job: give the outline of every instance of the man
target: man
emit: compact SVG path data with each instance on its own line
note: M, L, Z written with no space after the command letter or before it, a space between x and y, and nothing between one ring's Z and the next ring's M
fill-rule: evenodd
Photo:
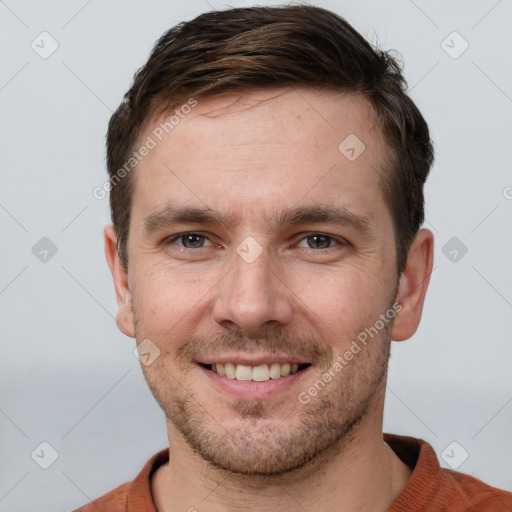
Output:
M390 342L410 339L419 325L433 262L433 234L420 227L423 221L423 186L434 158L427 124L404 90L405 84L398 65L388 54L372 48L346 21L326 10L310 6L235 9L204 14L165 33L109 123L107 153L113 226L105 227L106 256L112 273L119 307L117 323L122 332L137 339L144 377L166 415L169 447L153 456L135 479L78 510L122 512L250 510L319 511L512 511L512 495L457 472L441 469L432 447L423 440L382 433L383 410Z

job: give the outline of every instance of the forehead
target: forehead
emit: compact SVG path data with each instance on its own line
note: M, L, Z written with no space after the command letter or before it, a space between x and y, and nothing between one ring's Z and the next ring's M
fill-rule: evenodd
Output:
M132 218L153 213L171 204L203 206L229 214L234 210L260 217L262 222L288 207L298 205L339 204L352 208L356 213L377 219L384 213L385 208L379 184L379 173L384 169L385 145L378 126L375 113L368 100L362 96L319 89L282 87L273 89L256 89L197 99L195 106L177 112L171 124L169 114L154 119L141 137L141 141L152 139L156 145L139 164L133 177L135 181Z

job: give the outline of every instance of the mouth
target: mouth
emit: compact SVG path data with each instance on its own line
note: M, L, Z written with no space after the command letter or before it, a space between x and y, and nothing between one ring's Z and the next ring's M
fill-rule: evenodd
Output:
M210 364L202 363L197 363L202 367L209 371L217 374L228 379L240 381L246 381L263 382L271 380L277 380L288 377L303 371L311 365L311 363L265 363L254 366L242 364L232 363L214 363Z

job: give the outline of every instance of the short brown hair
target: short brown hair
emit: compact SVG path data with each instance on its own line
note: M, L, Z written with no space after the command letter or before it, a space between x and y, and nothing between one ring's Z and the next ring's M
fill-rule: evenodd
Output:
M135 75L132 85L110 120L107 135L107 165L110 178L110 202L112 219L118 238L118 251L126 269L128 264L127 246L130 218L133 178L125 171L119 179L119 172L129 159L146 127L154 117L171 111L192 97L197 98L246 88L285 86L312 86L362 94L367 97L375 110L388 147L389 163L380 173L381 189L394 223L398 275L405 267L411 243L424 220L424 202L423 187L434 159L434 155L427 124L412 100L405 94L406 84L399 63L389 53L373 47L343 18L325 9L309 5L237 8L204 13L187 22L183 22L170 29L157 41L147 62Z

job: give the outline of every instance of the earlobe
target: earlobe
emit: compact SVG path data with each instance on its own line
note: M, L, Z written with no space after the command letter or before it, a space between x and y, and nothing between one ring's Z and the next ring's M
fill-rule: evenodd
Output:
M427 229L421 229L417 234L411 245L406 266L400 278L398 288L397 301L401 307L395 318L391 338L395 341L402 341L411 337L416 331L420 322L425 298L432 270L433 262L434 238L432 232Z
M128 282L128 276L120 258L117 247L117 236L113 225L107 225L104 229L105 254L113 278L118 308L118 312L116 318L116 322L119 329L126 335L135 338L134 314L133 314L131 293Z

